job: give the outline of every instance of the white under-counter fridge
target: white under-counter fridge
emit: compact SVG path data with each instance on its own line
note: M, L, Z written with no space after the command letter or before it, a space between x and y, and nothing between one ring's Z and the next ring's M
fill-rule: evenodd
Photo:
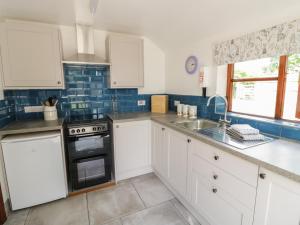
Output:
M5 168L12 210L15 210L25 208L63 198L67 196L67 186L63 150L61 136L61 132L43 132L39 133L16 135L11 135L4 138L1 141L4 159Z

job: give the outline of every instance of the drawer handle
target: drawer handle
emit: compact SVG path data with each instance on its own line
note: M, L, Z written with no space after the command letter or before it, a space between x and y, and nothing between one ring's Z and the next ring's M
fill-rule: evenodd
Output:
M213 188L212 191L213 193L217 193L218 189L217 191L217 188Z
M191 143L191 139L187 139L187 142L190 143Z
M265 179L266 178L266 174L264 173L260 173L259 176L261 179Z
M218 179L218 175L214 174L213 177L214 180L217 180Z
M163 132L165 129L165 128L161 128Z
M119 125L116 125L116 128L119 128Z
M61 81L59 81L56 83L60 85L61 83Z
M217 160L215 161L219 160L219 156L217 155L215 155L214 158L214 160Z

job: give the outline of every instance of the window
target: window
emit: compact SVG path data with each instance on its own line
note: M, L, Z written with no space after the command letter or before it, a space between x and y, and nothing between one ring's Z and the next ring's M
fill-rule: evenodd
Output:
M292 120L299 120L300 116L300 105L299 82L300 60L300 54L295 54L295 55L267 58L236 63L228 65L227 96L229 104L228 109L230 111L240 113L274 118Z

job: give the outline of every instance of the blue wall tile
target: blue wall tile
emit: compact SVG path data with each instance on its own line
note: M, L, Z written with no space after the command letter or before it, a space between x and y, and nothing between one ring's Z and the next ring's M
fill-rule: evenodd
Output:
M300 141L300 128L288 127L282 127L281 134L281 136L286 138L293 139Z
M9 123L15 120L15 110L14 101L10 100L1 100L0 103L0 127L4 127L5 126Z
M50 96L55 96L59 99L58 110L59 116L63 117L74 115L83 115L88 114L93 115L93 118L102 118L104 115L113 111L113 105L116 105L116 112L147 112L151 110L151 95L139 95L137 89L109 89L107 83L109 68L105 66L75 65L64 65L65 82L66 90L9 90L5 91L5 100L0 101L0 128L12 121L17 120L34 119L43 118L43 113L24 113L24 106L39 105ZM198 117L210 119L217 121L223 115L215 113L215 109L223 113L224 105L221 100L213 100L208 108L207 103L208 99L201 96L181 95L169 94L169 111L177 111L173 101L177 100L184 104L195 105L197 106ZM254 119L240 116L228 115L233 123L247 123L259 129L263 132L300 141L300 127L293 127L279 121L268 122L261 119ZM137 100L146 100L146 106L137 106Z
M138 95L137 89L109 89L107 83L107 78L109 71L109 66L75 65L64 65L65 84L66 88L65 90L14 90L5 91L5 98L11 101L14 109L15 119L19 120L43 118L43 113L24 113L24 106L36 106L41 105L41 102L45 100L50 96L55 96L58 98L59 102L57 106L59 116L63 117L75 115L91 114L96 118L102 118L104 114L110 113L113 111L112 100L115 99L117 112L137 112L150 111L150 99L151 95ZM137 106L137 100L146 100L146 106ZM2 126L1 120L0 122L0 126ZM1 106L0 108L0 115L1 113Z
M300 141L300 125L292 127L285 122L274 120L270 121L259 118L257 119L253 119L248 116L238 116L228 115L228 117L231 121L232 124L248 124L254 127L259 129L261 132L281 137L283 137ZM174 101L177 100L181 102L182 104L197 105L197 109L198 117L210 119L217 121L220 117L220 115L223 119L223 115L219 113L224 111L224 105L223 100L218 99L214 101L212 101L209 107L206 106L208 98L205 98L201 96L194 96L178 95L171 94L169 97L169 109L172 111L176 111L176 107L174 105ZM217 110L218 114L215 113L215 110Z

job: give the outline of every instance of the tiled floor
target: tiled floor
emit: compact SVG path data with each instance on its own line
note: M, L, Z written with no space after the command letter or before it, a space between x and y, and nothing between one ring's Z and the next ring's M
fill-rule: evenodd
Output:
M108 189L96 191L42 205L15 212L9 217L5 225L200 225L197 221L183 206L161 182L154 174L149 174L121 182L116 186Z

